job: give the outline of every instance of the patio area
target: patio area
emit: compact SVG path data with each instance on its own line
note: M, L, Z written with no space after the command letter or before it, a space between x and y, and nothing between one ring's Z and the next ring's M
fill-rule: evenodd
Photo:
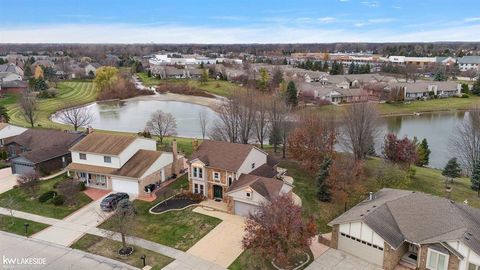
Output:
M200 203L200 206L202 206L202 208L208 211L209 210L214 210L223 212L228 213L228 208L226 203L222 202L218 202L214 200L205 200Z

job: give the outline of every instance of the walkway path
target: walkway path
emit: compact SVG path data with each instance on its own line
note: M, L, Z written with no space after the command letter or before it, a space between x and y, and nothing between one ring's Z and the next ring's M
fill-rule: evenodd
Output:
M81 270L104 270L137 269L137 268L115 260L62 246L41 240L23 237L18 235L0 231L0 252L3 257L0 266L1 269L47 269L58 270L70 269ZM24 266L10 262L16 258L20 259L27 258L45 258L45 264L39 264Z
M243 217L218 211L205 210L203 207L197 207L192 211L221 219L223 221L213 229L186 252L188 253L212 262L216 263L221 266L227 268L243 251L241 241L243 237L245 221Z
M217 264L183 251L179 250L160 244L136 237L127 237L127 243L138 246L161 254L175 259L175 261L166 266L164 269L170 270L177 269L183 269L187 270L191 269L222 270L226 269ZM12 214L16 217L51 225L47 230L59 233L70 231L72 234L77 233L81 233L80 237L86 233L108 238L118 241L121 239L120 234L110 231L86 225L72 217L78 217L75 213L71 215L64 220L55 219L15 210ZM63 242L62 246L67 246L66 242L70 242L72 240L66 241L58 240L63 236L55 237L49 232L48 234L53 238L49 239L45 236L40 237L37 235L42 235L42 231L32 236L35 238L42 238L42 241L58 244L58 242ZM0 207L0 214L10 215L10 210Z

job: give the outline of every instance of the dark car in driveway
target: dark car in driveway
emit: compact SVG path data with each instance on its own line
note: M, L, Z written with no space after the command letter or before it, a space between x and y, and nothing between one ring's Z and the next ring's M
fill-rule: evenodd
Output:
M113 211L117 206L118 202L125 199L129 200L129 196L127 193L123 193L119 192L119 193L110 194L101 201L100 206L103 211Z

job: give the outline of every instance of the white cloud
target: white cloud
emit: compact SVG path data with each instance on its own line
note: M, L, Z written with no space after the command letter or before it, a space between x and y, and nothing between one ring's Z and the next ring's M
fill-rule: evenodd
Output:
M381 4L377 1L364 1L360 2L360 3L368 7L375 8L379 7L380 5Z
M336 29L321 27L301 27L272 25L268 26L229 27L184 26L163 24L151 26L147 25L111 24L90 24L86 25L72 24L60 25L11 27L0 29L0 41L7 43L148 43L152 42L159 43L295 43L350 42L404 42L409 41L413 42L452 41L477 41L480 34L480 24L476 25L444 27L435 30L421 31L413 29L408 32L400 32L378 27L374 30L344 29Z
M480 21L480 17L471 17L473 18L467 18L463 20L466 22L475 22Z
M320 17L322 18L318 18L318 21L322 23L330 23L336 21L336 18L332 17Z

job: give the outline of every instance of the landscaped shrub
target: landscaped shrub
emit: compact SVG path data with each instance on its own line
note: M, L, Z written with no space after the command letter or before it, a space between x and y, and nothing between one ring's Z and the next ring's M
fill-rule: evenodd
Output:
M462 93L461 98L469 98L469 95L465 93Z
M184 192L186 193L182 193L175 196L177 198L187 198L198 203L204 200L205 200L205 196L202 194L197 194L190 192Z
M53 198L57 195L57 192L52 190L50 191L48 191L42 194L38 199L40 203L43 203Z
M86 190L86 186L85 182L80 182L79 185L79 190L82 191Z
M64 204L65 200L65 197L63 195L59 195L55 197L50 201L56 206L59 206Z

